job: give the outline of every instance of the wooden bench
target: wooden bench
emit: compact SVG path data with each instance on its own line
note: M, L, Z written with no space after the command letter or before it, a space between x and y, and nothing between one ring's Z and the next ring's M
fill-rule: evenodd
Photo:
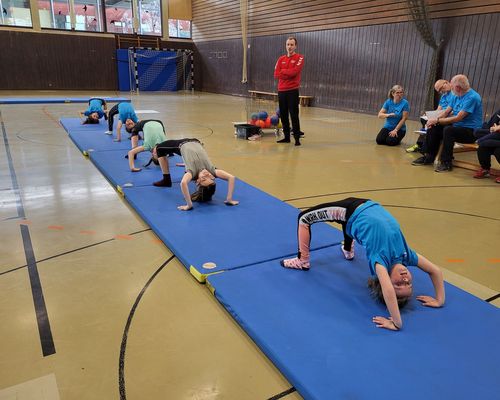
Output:
M466 169L468 170L477 171L480 167L479 163L475 162L453 159L453 166ZM477 151L479 146L475 143L470 144L460 143L455 143L454 150L453 148L453 153L462 153L466 152ZM500 176L500 170L492 168L491 170L491 174L496 176ZM441 153L443 144L441 143L438 153L435 160L440 160ZM418 131L413 132L422 136L422 132Z
M271 97L274 101L278 101L278 94L273 92L269 92L253 90L248 90L249 93L252 98L257 98L262 97L267 98ZM311 103L314 98L314 96L299 95L299 104L302 106L306 107L310 106Z

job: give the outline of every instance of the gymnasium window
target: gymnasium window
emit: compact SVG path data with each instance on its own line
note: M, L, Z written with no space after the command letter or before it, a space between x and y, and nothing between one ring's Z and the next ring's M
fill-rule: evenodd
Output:
M49 28L67 30L71 30L70 17L70 9L68 0L38 0L38 5L40 21L41 28Z
M187 20L169 19L169 37L176 38L187 38L187 39L191 38L191 21Z
M80 31L103 32L102 13L102 4L100 0L74 0L75 20L75 30Z
M140 23L139 28L139 33L143 35L154 35L161 36L162 29L161 22L161 6L159 0L139 0L138 4L139 10L139 19Z
M7 25L23 27L32 27L31 11L30 8L29 0L0 0L0 4L2 9L0 21L0 25Z
M133 34L133 21L132 2L128 2L119 0L105 0L106 31L112 33L122 33Z

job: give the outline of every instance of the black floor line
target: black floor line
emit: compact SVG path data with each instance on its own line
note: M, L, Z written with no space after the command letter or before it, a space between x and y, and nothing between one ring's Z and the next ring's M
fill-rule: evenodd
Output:
M357 190L342 192L328 193L316 195L293 198L282 200L286 202L294 201L317 198L331 196L343 195L347 194L360 193L378 192L387 191L410 190L421 189L431 189L454 188L474 188L478 187L485 188L490 188L497 187L499 184L493 184L489 185L454 185L426 186L406 187L388 188L384 188L361 190Z
M439 212L453 214L473 217L496 221L500 221L500 218L489 217L475 214L465 213L454 211L438 209L433 208L417 207L411 206L397 205L381 204L385 207L401 208L421 210ZM298 209L302 210L311 208L312 206L311 207L307 206L308 207L299 207Z
M158 268L147 282L137 297L132 307L127 320L124 330L120 349L118 378L119 382L119 388L120 400L126 400L125 380L124 367L125 361L125 357L128 335L129 330L136 310L144 294L149 286L156 277L163 269L166 266L176 257L172 255Z
M296 389L293 387L292 387L288 389L287 390L280 393L267 399L268 400L278 400L294 392L296 392Z
M25 225L20 225L21 232L28 269L29 276L32 293L36 316L43 356L48 356L56 353L55 346L52 335L43 293L37 267L37 264L35 259L28 227Z
M27 225L20 225L20 228L27 265L35 312L43 356L48 356L56 353L45 302L42 288L38 272L37 265L32 245L29 229ZM16 195L16 204L18 217L22 219L26 219L23 201L19 191L19 187L14 167L6 130L2 115L0 110L0 121L8 166L12 184L12 188Z
M43 259L37 260L35 262L39 263L63 256L75 252L89 248L112 241L116 240L115 238L111 238L85 246L71 250L51 256ZM23 266L18 267L2 272L0 272L0 276L5 274L19 270L27 267L27 265L23 265ZM132 236L136 234L143 233L149 231L151 231L151 227L143 230L134 232L128 235Z
M2 114L0 110L0 121L5 149L7 161L8 161L9 172L11 177L12 189L16 195L16 204L18 216L20 218L25 218L25 213L22 198L19 193L19 188L15 171L13 164L12 156L10 151L10 147L5 126Z
M486 302L491 302L499 298L500 298L500 293L497 294L489 298L485 299Z

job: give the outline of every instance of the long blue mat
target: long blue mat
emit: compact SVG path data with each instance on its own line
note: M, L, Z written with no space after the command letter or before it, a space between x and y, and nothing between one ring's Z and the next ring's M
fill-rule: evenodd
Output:
M0 104L44 104L67 103L88 103L91 97L85 97L81 98L77 97L53 98L28 98L15 97L11 98L0 98ZM126 98L118 97L101 97L108 102L130 102L131 100Z
M93 151L99 151L122 150L126 154L131 147L130 140L128 140L128 134L123 128L121 142L114 142L113 139L116 135L109 135L105 134L108 128L107 121L100 120L99 124L94 124L82 125L80 119L76 118L63 118L59 120L61 124L68 133L70 138L85 155Z
M178 211L176 207L185 203L178 184L171 188L159 188L148 186L133 188L123 188L125 198L161 239L191 272L199 281L205 281L206 275L225 270L238 268L293 254L297 250L296 233L297 209L244 182L237 180L234 198L241 201L238 206L225 206L224 202L227 189L226 182L217 180L217 191L212 201L204 204L195 204L193 210L185 212ZM344 237L340 231L325 224L316 224L313 231L315 248L339 244ZM204 263L215 263L215 268L205 268Z
M207 275L229 269L239 268L292 254L296 251L296 221L299 210L238 179L234 198L241 201L240 205L232 207L224 205L227 188L227 182L217 180L217 192L210 204L195 204L193 211L183 212L177 210L177 206L185 204L179 185L185 169L174 165L182 160L177 156L169 158L171 176L174 183L172 188L159 188L152 186L152 182L161 179L161 172L158 167L151 167L140 172L133 173L129 171L128 162L124 157L130 148L130 141L125 139L118 143L112 141L112 137L104 134L104 122L94 125L81 125L80 120L73 118L62 118L61 123L79 149L88 154L91 160L109 181L123 193L126 199L172 251L199 281L203 282ZM340 231L325 224L318 224L313 228L315 248L339 244L343 237ZM140 166L150 155L145 152L139 155L136 166ZM190 192L196 191L194 185L190 183ZM205 263L214 263L215 267L206 267Z
M178 184L171 188L156 188L146 183L161 177L157 167L134 174L128 172L128 162L123 157L130 147L128 139L117 143L103 133L106 125L82 126L74 119L62 122L79 148L93 149L90 158L111 183L124 185L123 192L126 199L197 279L208 282L218 299L306 399L378 398L433 399L494 399L500 391L497 364L500 354L497 338L500 322L497 309L452 286L447 285L447 305L441 309L427 309L413 301L403 313L405 327L400 333L376 329L370 319L375 315L388 315L385 307L369 298L366 286L368 268L362 249L358 245L356 261L348 262L343 259L338 245L342 239L341 232L325 224L316 224L313 228L313 244L317 250L312 252L312 269L308 272L286 270L279 266L279 259L294 254L296 247L296 221L298 210L246 183L237 180L235 199L242 201L238 207L228 207L223 204L227 188L227 183L218 181L216 195L211 203L197 204L191 212L180 212L175 207L185 203ZM415 293L433 294L432 287L427 275L415 270ZM174 180L179 180L184 170L174 166L174 160L169 160ZM206 262L214 263L216 268L205 268ZM134 187L125 185L129 179Z
M386 307L370 298L366 284L369 273L367 261L358 245L355 262L344 261L338 245L312 253L311 271L306 272L283 269L277 261L209 276L207 280L219 301L306 399L403 399L407 400L478 399L496 399L500 392L500 348L499 344L500 314L496 308L451 285L446 284L446 305L440 309L425 308L414 299L402 312L404 330L396 332L376 328L370 319L377 315L387 316ZM413 267L415 294L434 294L428 275Z
M129 148L124 150L94 151L88 153L91 160L94 164L112 184L114 186L120 189L127 187L151 186L153 182L162 179L162 173L160 167L152 163L144 169L144 165L151 159L151 153L148 151L139 153L135 162L135 166L143 169L139 172L131 172L129 168L128 160L124 158L130 149L130 141L126 140L129 144ZM184 168L175 166L176 163L182 163L182 158L177 155L168 159L170 167L171 177L174 184L180 182L184 173Z

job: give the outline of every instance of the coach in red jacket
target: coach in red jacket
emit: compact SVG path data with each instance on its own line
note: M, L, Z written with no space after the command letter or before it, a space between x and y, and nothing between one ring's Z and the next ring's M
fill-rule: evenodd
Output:
M296 146L300 146L300 137L301 133L300 129L299 112L299 89L302 69L304 64L304 57L295 52L297 45L297 41L295 37L289 37L286 42L287 55L281 56L278 60L275 67L274 76L278 80L278 92L280 115L283 127L284 138L277 143L290 143L290 130L289 113L291 118L293 134Z

